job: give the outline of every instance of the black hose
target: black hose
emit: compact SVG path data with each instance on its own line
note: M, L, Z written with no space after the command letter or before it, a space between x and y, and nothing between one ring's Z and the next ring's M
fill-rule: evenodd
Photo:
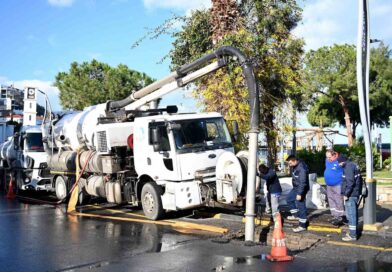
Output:
M208 54L189 64L184 65L180 67L176 72L180 75L184 75L215 58L220 58L224 56L233 56L237 57L240 65L241 65L248 89L249 94L250 114L250 132L258 132L259 118L259 91L256 82L255 76L253 70L252 64L247 59L243 53L238 49L234 47L230 46L222 46L212 53Z
M214 59L219 59L225 56L236 56L243 70L243 74L246 81L248 87L249 97L250 111L251 109L250 118L250 132L258 132L259 118L259 91L256 82L255 76L253 70L252 64L247 59L245 55L238 49L234 47L230 46L222 46L213 52L202 57L189 64L186 64L177 69L177 73L180 78L186 75L190 72ZM107 105L107 110L112 111L119 109L126 106L134 101L132 94L126 98L122 100L114 101L109 101Z

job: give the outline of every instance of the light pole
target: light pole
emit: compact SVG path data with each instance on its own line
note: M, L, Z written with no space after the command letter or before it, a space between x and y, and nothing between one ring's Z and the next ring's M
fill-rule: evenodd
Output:
M383 161L382 150L382 135L383 134L379 133L378 140L379 147L380 157L380 170L382 170Z
M392 116L389 117L390 134L390 170L392 173Z
M361 122L363 130L366 158L366 179L368 190L368 196L366 199L364 207L364 229L368 230L372 228L376 221L376 181L373 177L373 164L371 140L370 119L369 96L369 41L369 29L368 0L359 0L358 27L357 54L357 73L358 95Z

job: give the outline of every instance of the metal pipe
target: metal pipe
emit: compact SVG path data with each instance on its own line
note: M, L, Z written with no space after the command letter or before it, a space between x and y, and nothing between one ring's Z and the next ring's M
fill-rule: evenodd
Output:
M172 72L171 74L160 80L156 81L153 83L133 93L125 99L116 101L110 101L108 104L108 109L110 110L114 110L122 108L126 106L134 101L143 97L154 91L171 82L175 81L175 80L178 76L177 72Z
M181 78L181 80L171 82L151 93L133 102L125 107L126 110L135 110L140 107L152 101L156 100L173 91L181 87L182 86L194 81L198 78L214 71L222 67L218 62L213 62L203 68L189 74Z
M254 232L255 224L254 220L255 216L255 198L256 176L256 169L257 165L256 156L257 149L258 133L249 133L249 147L248 170L247 175L248 179L247 186L246 207L245 216L246 221L245 222L245 241L254 241ZM253 148L256 147L256 149Z
M359 0L358 40L357 41L357 74L358 94L361 122L364 136L366 160L366 178L369 193L364 206L364 225L373 224L376 222L376 183L373 177L373 164L371 140L370 121L369 96L369 32L368 34L369 27L368 4L368 0Z

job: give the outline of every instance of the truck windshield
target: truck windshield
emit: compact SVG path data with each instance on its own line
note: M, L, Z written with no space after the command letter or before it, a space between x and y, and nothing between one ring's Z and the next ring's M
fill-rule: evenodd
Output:
M175 121L172 123L177 124L176 129L173 129L174 139L175 139L176 149L180 152L191 152L198 148L203 150L223 148L232 147L232 145L228 130L224 121L222 118L209 118L207 119L201 119L183 120Z
M44 151L42 139L42 134L40 133L27 133L25 137L26 141L26 150L29 151Z

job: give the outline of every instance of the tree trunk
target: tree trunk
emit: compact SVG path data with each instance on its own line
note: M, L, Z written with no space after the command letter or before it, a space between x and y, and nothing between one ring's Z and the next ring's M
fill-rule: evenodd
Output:
M348 140L348 146L351 147L353 143L353 136L351 124L350 117L349 108L348 110L347 104L344 98L340 94L339 99L339 101L342 107L344 114L345 123L347 132Z
M277 156L276 151L277 153L276 140L276 133L274 128L274 124L273 122L274 118L272 114L267 114L267 116L265 116L264 122L267 144L267 149L268 153L267 154L268 166L273 168L274 170L274 166Z
M212 28L212 40L214 45L218 43L223 39L226 34L236 32L238 28L237 21L238 21L239 13L237 3L235 0L212 0L212 4L211 13L210 23Z

